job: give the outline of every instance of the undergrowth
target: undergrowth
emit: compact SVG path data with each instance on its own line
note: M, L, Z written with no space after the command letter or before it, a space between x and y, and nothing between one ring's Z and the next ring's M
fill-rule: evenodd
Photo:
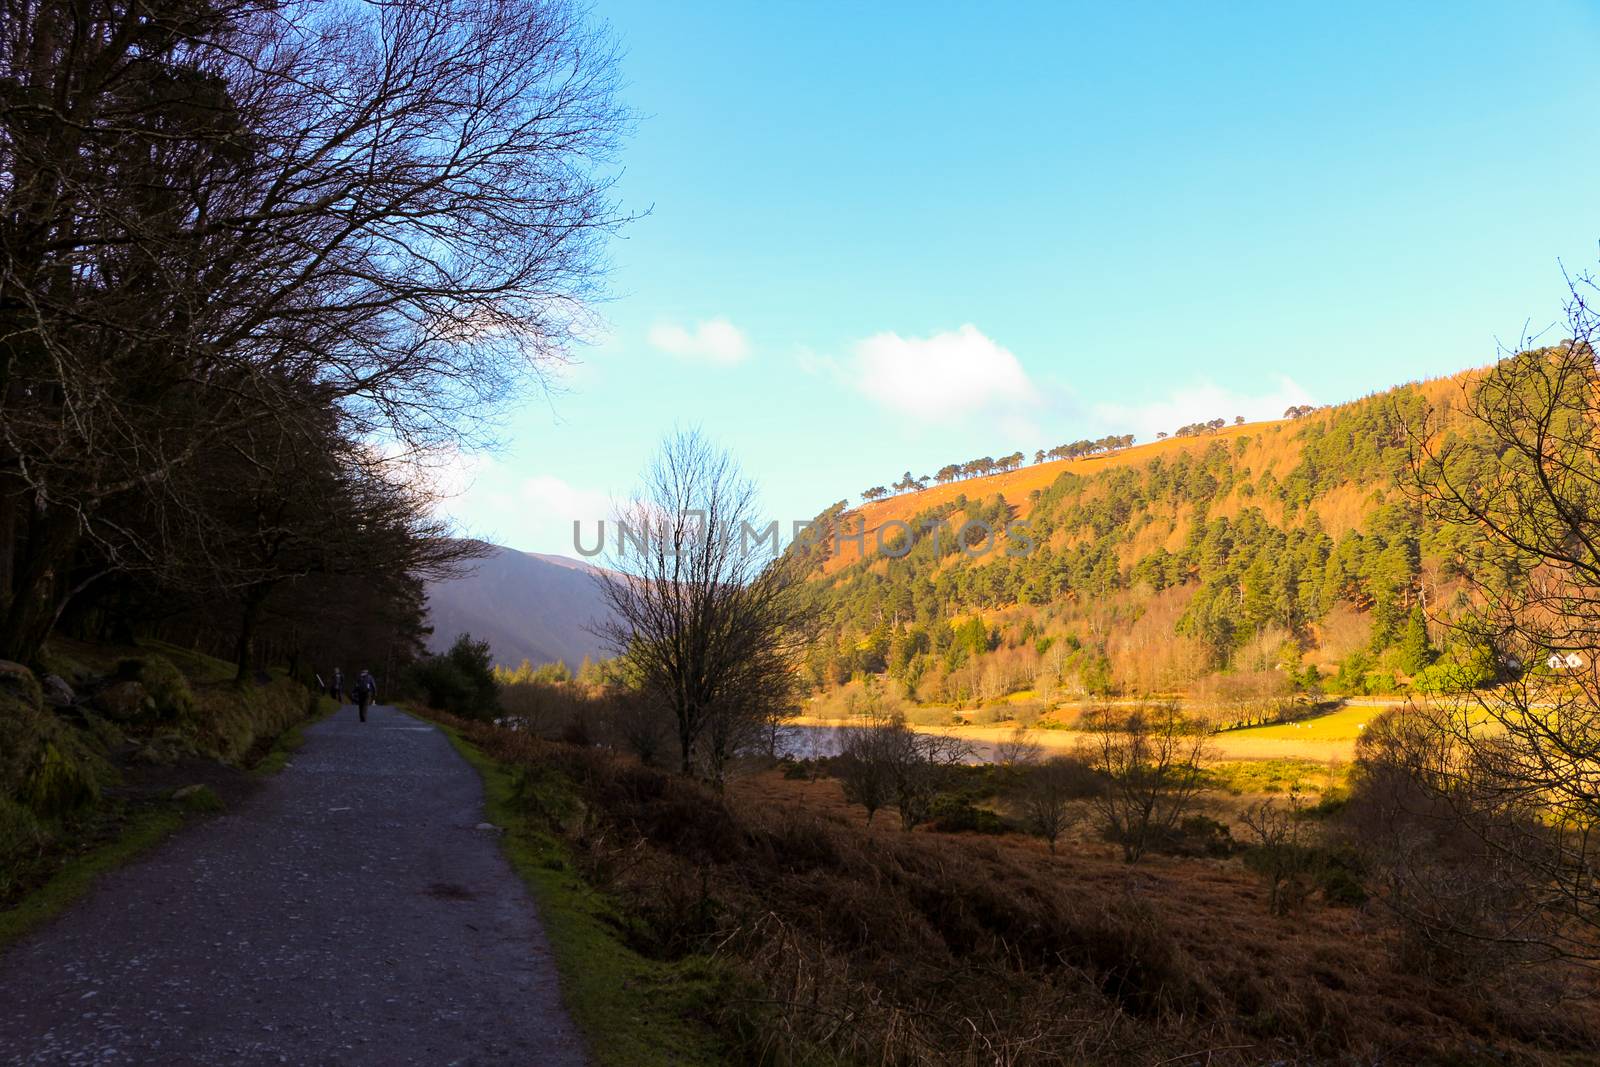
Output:
M454 718L440 724L459 752L477 769L485 784L487 818L503 829L504 853L535 895L557 965L567 1006L586 1038L591 1053L600 1064L621 1067L735 1063L725 1039L708 1023L735 981L729 971L707 957L688 955L669 960L640 953L630 937L631 920L616 902L587 883L559 826L566 820L581 819L584 807L574 783L555 770L499 762L462 736L470 725Z
M517 830L507 837L540 897L575 1008L589 1030L609 1023L582 983L622 958L638 967L687 967L705 982L688 1013L715 1027L735 1063L971 1065L979 1064L1365 1062L1399 1055L1407 1062L1468 1062L1487 1045L1504 1062L1560 1062L1594 1042L1587 1014L1551 1029L1548 1013L1513 997L1437 987L1387 965L1381 928L1346 908L1286 919L1269 916L1254 876L1238 867L1225 874L1214 861L1169 859L1135 868L1078 855L1056 858L1004 838L874 829L795 804L729 796L602 751L546 741L507 728L435 715L492 763L491 806ZM1353 940L1352 922L1368 927Z
M85 689L134 686L136 715L115 723L89 699L63 710L43 704L36 678L13 664L0 691L0 944L16 938L79 897L99 874L128 861L191 817L221 810L225 801L207 785L177 790L161 781L203 770L211 776L241 775L253 755L267 754L259 769L269 772L282 764L281 752L298 741L294 728L332 706L281 675L262 685L240 687L220 680L227 665L182 649L108 649L74 644L70 651L45 655L49 669L69 673Z

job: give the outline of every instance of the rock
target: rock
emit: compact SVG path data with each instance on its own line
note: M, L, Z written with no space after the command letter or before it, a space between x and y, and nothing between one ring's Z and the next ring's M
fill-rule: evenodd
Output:
M172 799L193 812L217 812L224 808L223 802L211 788L202 784L193 784L179 789L171 794Z
M482 822L476 825L476 830L488 832L500 832L501 828L489 822Z
M43 679L41 685L44 703L58 708L69 707L76 701L76 695L70 685L61 677L55 674L48 674Z
M135 681L122 681L114 684L102 690L94 697L93 706L115 721L129 722L154 716L156 712L155 702L143 685Z
M130 758L135 762L155 766L172 766L178 761L182 754L178 747L169 739L157 737L150 740L135 750Z
M43 701L42 692L38 680L29 669L21 664L0 659L0 691L16 698L35 711L41 710Z

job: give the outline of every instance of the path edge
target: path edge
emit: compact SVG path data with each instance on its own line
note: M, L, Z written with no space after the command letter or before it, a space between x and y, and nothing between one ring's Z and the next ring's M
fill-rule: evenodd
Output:
M589 1059L599 1067L680 1067L734 1063L724 1041L696 1009L696 1002L724 984L714 962L698 959L669 963L642 956L625 943L625 922L619 909L581 878L563 841L539 826L516 802L518 768L499 763L425 708L395 704L397 709L437 728L483 780L485 820L499 828L501 853L527 888L545 932L560 979L561 1000L582 1035Z

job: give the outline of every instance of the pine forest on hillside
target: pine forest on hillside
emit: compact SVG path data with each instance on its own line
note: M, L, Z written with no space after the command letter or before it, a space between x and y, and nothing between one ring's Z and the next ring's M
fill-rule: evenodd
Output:
M825 623L806 659L805 678L814 689L838 686L858 675L887 674L912 700L977 704L1025 691L1062 697L1166 694L1223 688L1359 694L1488 682L1496 675L1496 649L1464 646L1430 621L1430 613L1467 608L1463 576L1491 566L1491 548L1467 526L1430 521L1411 486L1415 434L1469 432L1455 413L1471 375L1396 389L1289 421L1245 426L1223 439L1199 438L1128 451L1115 463L1081 474L1068 462L1049 483L1013 500L971 481L964 492L922 507L917 493L858 511L836 505L818 519L833 536L831 557L815 567L811 591ZM1451 460L1460 475L1498 463L1493 442L1469 438Z

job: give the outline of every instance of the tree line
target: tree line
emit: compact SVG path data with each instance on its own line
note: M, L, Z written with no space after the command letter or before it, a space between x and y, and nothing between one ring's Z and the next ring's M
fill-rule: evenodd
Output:
M1227 425L1227 420L1219 417L1208 421L1186 424L1177 428L1170 436L1179 437L1198 436L1215 433ZM1235 425L1241 425L1245 422L1243 416L1236 416L1234 421ZM1169 436L1166 432L1158 433L1159 438L1164 439Z
M998 458L987 456L945 465L932 475L913 476L909 470L896 482L889 486L877 485L862 491L861 498L868 503L895 494L923 490L932 482L943 485L966 479L1017 470L1026 460L1025 453L1019 451ZM1034 463L1061 459L1074 460L1088 456L1105 454L1131 447L1135 439L1134 434L1110 435L1094 440L1081 440L1034 452Z
M628 118L613 99L612 46L574 7L449 0L350 5L275 0L102 1L14 7L0 31L0 505L0 658L32 662L52 632L115 640L150 632L231 656L242 678L264 658L408 657L424 636L424 584L474 555L433 516L428 472L483 436L497 400L561 362L594 285L600 242L623 218L608 192L607 163Z
M1135 439L1133 433L1124 435L1110 435L1094 440L1081 440L1056 446L1050 449L1035 451L1035 463L1041 463L1047 460L1073 460L1087 456L1104 454L1131 447Z

